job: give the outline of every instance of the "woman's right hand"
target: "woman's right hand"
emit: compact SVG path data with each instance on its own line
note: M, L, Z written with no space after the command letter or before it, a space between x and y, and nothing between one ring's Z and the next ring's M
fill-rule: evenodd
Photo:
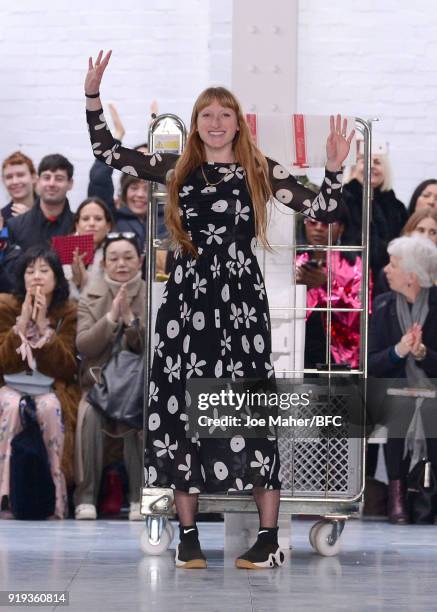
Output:
M117 323L124 317L125 305L127 301L127 290L125 284L122 284L113 300L110 312L109 313L109 317L112 322Z
M118 292L116 296L114 298L112 302L111 308L107 316L109 317L110 321L114 323L118 323L120 318L120 292Z
M94 64L93 63L92 57L89 57L88 71L85 80L84 90L86 95L92 95L99 93L101 81L105 70L107 66L112 53L111 49L102 60L103 52L101 49Z
M396 346L397 353L403 358L407 356L413 348L415 337L414 331L410 328L402 337Z
M24 335L26 331L28 323L29 323L32 317L33 305L33 299L29 291L27 291L22 306L20 315L17 326L20 332Z

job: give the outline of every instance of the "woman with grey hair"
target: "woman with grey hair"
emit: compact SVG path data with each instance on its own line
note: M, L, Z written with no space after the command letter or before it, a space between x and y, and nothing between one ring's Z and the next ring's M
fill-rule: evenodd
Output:
M432 379L437 379L437 287L433 285L437 275L437 250L431 241L421 236L411 235L395 239L388 246L390 261L385 268L390 291L376 297L369 333L369 352L368 369L369 375L390 380L383 387L433 388ZM437 473L437 429L432 412L434 400L420 398L385 396L383 421L388 425L388 440L386 446L386 459L389 482L388 516L392 523L406 524L408 520L405 499L405 484L408 473L423 458L428 458L436 475Z

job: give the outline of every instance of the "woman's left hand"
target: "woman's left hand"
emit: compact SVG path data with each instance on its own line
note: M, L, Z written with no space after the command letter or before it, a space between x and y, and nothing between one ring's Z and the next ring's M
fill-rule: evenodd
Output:
M350 145L356 130L352 130L348 137L347 134L347 119L342 120L340 114L335 117L331 115L330 118L330 133L328 137L326 145L327 159L326 168L330 171L335 172L340 170L349 153Z
M411 348L411 354L415 357L419 356L422 351L422 327L418 323L414 323L410 330L413 335L413 344Z
M71 265L72 273L72 279L77 288L80 290L84 287L87 281L87 273L85 265L83 259L86 255L86 253L79 253L79 250L76 248L73 253L73 261Z
M47 327L48 322L47 317L47 304L46 295L42 294L38 286L34 299L34 305L35 317L34 319L40 333L42 336L45 332Z
M119 301L120 307L120 315L123 322L126 326L129 326L134 318L129 302L126 284L123 284L119 291L120 303Z

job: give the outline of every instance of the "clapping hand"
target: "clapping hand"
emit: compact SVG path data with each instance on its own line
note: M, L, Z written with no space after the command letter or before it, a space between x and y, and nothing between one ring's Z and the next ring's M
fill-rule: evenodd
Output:
M127 288L125 284L122 284L113 301L109 315L111 320L115 323L117 323L121 320L125 325L130 325L134 317L130 307L128 299Z
M20 316L18 320L17 326L20 332L24 335L26 331L28 324L32 318L33 306L33 297L28 289L26 292L25 298L22 304Z
M41 335L45 333L47 325L47 310L48 306L46 297L41 291L40 286L37 286L35 293L33 307L32 318L35 322Z
M411 348L411 352L414 357L417 357L420 353L422 349L422 327L418 323L414 323L410 329L413 336L413 343Z
M414 323L406 332L402 337L398 344L396 345L397 351L402 358L406 357L410 352L414 355L419 351L421 345L422 339L422 327L418 323Z
M100 50L94 65L92 57L89 57L88 70L85 80L85 94L90 95L99 93L101 81L105 70L107 66L112 53L111 49L103 58L103 50Z
M326 145L327 159L326 169L335 172L340 170L349 153L350 145L356 130L352 130L348 137L347 134L347 119L342 120L340 114L335 117L331 115L330 118L330 133L328 137Z

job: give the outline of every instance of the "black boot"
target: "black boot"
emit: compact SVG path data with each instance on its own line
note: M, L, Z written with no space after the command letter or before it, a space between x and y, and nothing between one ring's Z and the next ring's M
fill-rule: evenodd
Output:
M395 480L390 480L388 487L388 513L389 521L394 524L408 524L408 515L406 507L405 483L400 479Z
M185 527L180 525L179 529L180 535L180 543L177 545L175 557L175 563L177 568L194 569L201 569L207 567L206 559L201 549L198 537L198 531L196 525Z
M264 528L260 527L257 540L253 546L245 553L238 558L235 563L236 567L242 569L267 569L282 565L285 558L284 552L280 549L277 536L278 528Z

